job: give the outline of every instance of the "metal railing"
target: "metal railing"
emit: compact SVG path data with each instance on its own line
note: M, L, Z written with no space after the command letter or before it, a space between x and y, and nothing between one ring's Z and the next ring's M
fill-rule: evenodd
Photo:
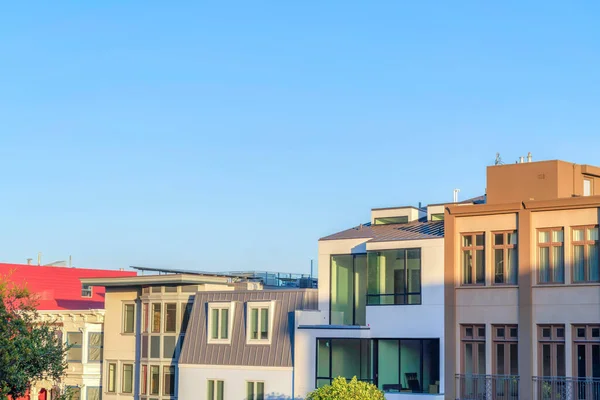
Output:
M519 400L519 376L505 375L490 375L468 374L460 374L456 376L456 400Z
M534 389L534 398L538 400L600 400L600 378L584 378L562 377L533 377Z

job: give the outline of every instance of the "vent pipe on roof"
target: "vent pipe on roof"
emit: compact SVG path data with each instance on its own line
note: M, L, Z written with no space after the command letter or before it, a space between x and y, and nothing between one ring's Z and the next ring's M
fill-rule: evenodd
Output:
M42 252L38 252L38 256L37 265L40 266L41 264Z
M527 158L527 162L530 163L532 162L532 156L531 152L528 152Z
M32 260L34 259L31 258L27 258L27 265L31 265L32 264Z
M524 158L522 155L519 159L519 163L524 163Z
M453 202L456 203L458 202L458 194L460 191L460 189L454 189L453 194Z

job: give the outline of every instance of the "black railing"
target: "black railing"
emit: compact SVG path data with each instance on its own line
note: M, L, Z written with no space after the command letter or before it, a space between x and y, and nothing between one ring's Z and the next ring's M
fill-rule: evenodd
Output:
M467 374L463 375L456 375L456 400L519 400L519 376L503 375L488 375Z
M582 378L560 377L533 377L534 389L534 398L538 400L600 400L600 378Z

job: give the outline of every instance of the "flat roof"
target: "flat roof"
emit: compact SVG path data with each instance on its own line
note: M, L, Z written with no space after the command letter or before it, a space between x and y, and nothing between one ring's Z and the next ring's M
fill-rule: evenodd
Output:
M192 284L215 283L234 283L234 278L230 277L193 274L170 274L166 275L154 275L127 277L111 278L80 278L81 283L93 286L116 287L138 286L164 284Z

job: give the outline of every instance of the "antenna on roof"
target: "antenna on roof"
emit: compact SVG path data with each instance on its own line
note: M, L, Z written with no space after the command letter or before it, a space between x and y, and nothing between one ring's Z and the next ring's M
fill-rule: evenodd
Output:
M500 153L496 153L496 156L494 165L502 165L505 163L502 160L500 156Z
M458 194L460 191L460 189L454 189L453 194L453 202L456 203L458 202Z

